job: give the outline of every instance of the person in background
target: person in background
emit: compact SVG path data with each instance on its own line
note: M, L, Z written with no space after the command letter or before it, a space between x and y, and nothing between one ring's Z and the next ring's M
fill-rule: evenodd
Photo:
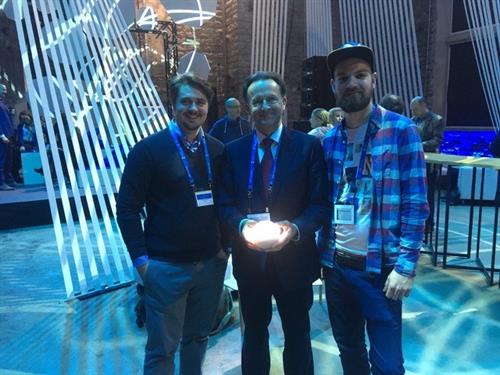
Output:
M0 83L0 191L14 190L12 184L14 180L11 173L11 158L10 156L12 145L11 137L13 136L13 127L9 110L4 101L4 99L7 93L7 87Z
M400 96L393 94L386 94L381 100L379 104L386 109L393 112L404 115L404 104L402 99Z
M432 152L434 153L439 152L444 133L445 125L443 118L430 110L425 100L422 96L417 96L410 102L410 107L412 114L412 120L417 126L423 146L424 152Z
M209 132L210 135L216 138L223 143L226 144L247 134L250 134L252 130L251 124L245 119L241 117L241 104L236 98L231 97L226 100L224 104L226 112L226 115L214 123Z
M34 125L31 113L28 111L24 110L19 113L19 121L17 129L17 139L18 145L20 152L28 152L37 151L38 147Z
M412 114L412 121L416 124L423 146L424 152L439 153L444 134L445 125L443 117L431 111L428 106L425 99L421 96L417 96L410 102L410 107ZM428 201L430 205L430 214L426 222L425 233L432 233L434 225L434 208L435 194L438 178L438 172L434 165L427 165L428 192ZM452 182L453 185L451 195L453 201L457 200L459 195L456 182ZM458 180L457 169L449 168L453 176L452 181Z
M132 261L143 281L146 316L147 339L143 374L175 374L174 357L180 344L180 375L200 375L207 347L209 334L214 321L222 289L227 260L227 256L222 248L220 231L216 206L219 187L224 146L216 139L204 133L202 127L206 121L210 101L213 93L205 82L190 73L174 77L169 86L173 105L173 119L167 128L148 137L136 144L129 154L122 178L117 203L117 220ZM143 226L140 216L145 205L147 215Z
M336 98L336 102L345 112L345 119L325 137L323 145L330 185L330 205L333 209L330 222L324 225L319 237L320 256L322 265L329 316L334 337L338 345L344 375L404 375L402 344L402 299L410 294L415 276L428 210L426 195L425 160L421 142L414 124L407 118L374 104L373 99L377 76L374 70L374 55L372 49L364 45L351 42L329 53L327 60L331 76L331 86ZM365 340L366 333L370 343L370 350L368 355Z
M333 125L334 126L338 124L343 120L344 116L344 111L339 107L334 107L329 110L329 124Z
M333 126L329 123L329 112L322 108L317 108L312 111L309 121L312 129L308 134L317 137L322 143L322 140L326 134Z

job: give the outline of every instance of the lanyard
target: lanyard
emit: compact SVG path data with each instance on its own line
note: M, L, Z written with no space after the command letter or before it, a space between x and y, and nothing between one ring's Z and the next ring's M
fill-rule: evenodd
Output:
M225 136L227 132L227 128L229 120L230 119L226 118L224 130L224 134ZM241 136L243 136L243 133L241 123L241 118L239 118L238 121L239 126L240 130Z
M351 191L354 195L353 198L354 202L357 192L357 181L362 179L362 175L364 167L367 151L370 136L369 135L369 125L368 123L366 130L362 147L359 161L356 174L354 179L351 184ZM340 188L337 192L337 201L341 193Z
M253 139L251 153L250 162L249 175L247 193L248 191L249 207L250 211L250 204L252 197L254 185L254 177L256 158L258 143L258 139L256 134L254 130ZM277 165L277 161L279 153L281 142L281 138L278 143L276 151L276 155L273 159L273 165L269 182L269 186L264 188L269 190L269 195L271 195L276 173ZM265 209L268 211L268 208Z
M192 175L189 164L185 153L180 143L181 139L180 129L178 129L177 125L170 126L170 128L173 139L178 151L180 157L187 175L190 186L196 191L195 181ZM209 190L212 188L213 176L210 162L210 158L205 136L202 129L200 129L201 135L200 134L201 142L202 146L204 150L204 154L205 162L207 170Z

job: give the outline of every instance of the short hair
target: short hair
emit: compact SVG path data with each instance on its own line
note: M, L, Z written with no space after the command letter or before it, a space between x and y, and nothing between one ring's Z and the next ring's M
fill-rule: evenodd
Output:
M400 96L393 94L386 94L381 100L379 104L390 111L400 114L403 114L404 110L404 104L402 99Z
M280 93L284 98L287 93L286 85L283 79L279 74L271 72L264 71L260 71L248 76L243 85L242 91L244 99L248 104L248 89L251 84L257 81L264 80L272 80L277 83L280 89Z
M323 108L316 108L311 112L311 116L313 116L323 123L325 125L327 125L329 121L329 113Z
M234 101L238 102L239 105L240 103L238 99L234 97L230 97L226 99L224 103L224 106L226 106L230 103Z
M417 96L412 99L410 104L412 105L416 104L420 104L427 105L425 98L422 96Z
M202 92L206 97L208 102L210 103L213 97L213 91L204 80L191 73L185 73L176 76L169 81L169 88L170 96L173 106L176 102L181 86L186 85L190 86Z

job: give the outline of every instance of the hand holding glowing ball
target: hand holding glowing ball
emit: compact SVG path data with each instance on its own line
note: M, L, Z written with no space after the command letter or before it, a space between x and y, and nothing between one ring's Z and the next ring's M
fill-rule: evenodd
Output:
M282 229L280 225L271 221L265 221L253 222L253 221L244 226L242 233L243 236L246 241L254 246L263 250L268 248L272 248L274 244L278 242L280 238L282 233Z

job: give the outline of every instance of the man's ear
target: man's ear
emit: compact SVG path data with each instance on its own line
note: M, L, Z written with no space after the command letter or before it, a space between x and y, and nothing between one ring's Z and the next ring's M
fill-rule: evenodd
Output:
M336 92L335 91L334 80L332 77L330 80L330 87L332 91L332 92L335 96Z
M288 97L284 96L282 102L282 110L285 111L287 102L287 98Z

